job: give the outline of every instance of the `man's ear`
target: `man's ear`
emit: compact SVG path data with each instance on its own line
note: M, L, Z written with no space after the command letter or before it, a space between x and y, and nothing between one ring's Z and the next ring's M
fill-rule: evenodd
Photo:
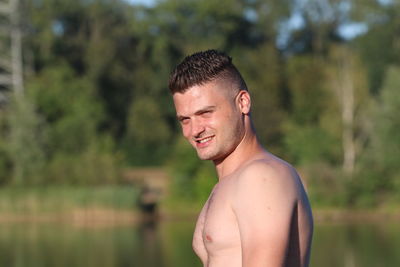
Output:
M241 90L238 94L237 99L240 111L244 114L246 115L250 113L251 104L251 100L249 92L245 90Z

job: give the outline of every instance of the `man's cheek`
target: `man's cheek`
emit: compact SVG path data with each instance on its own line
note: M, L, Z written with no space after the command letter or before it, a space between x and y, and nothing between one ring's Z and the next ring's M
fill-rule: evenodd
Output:
M207 126L207 128L213 132L214 134L215 132L215 130L219 128L217 127L220 127L221 123L216 119L215 118L213 119L208 121Z
M182 133L186 140L187 139L191 144L193 143L193 139L190 133L190 131L189 127L185 126L182 126Z

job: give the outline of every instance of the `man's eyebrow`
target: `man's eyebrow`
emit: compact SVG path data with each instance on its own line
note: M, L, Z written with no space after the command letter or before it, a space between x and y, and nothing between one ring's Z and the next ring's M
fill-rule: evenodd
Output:
M189 118L187 116L177 115L176 116L177 120L180 121L186 118Z
M207 106L203 108L198 110L193 114L198 115L199 115L205 112L215 110L216 108L216 106Z
M215 110L216 108L216 106L207 106L205 107L200 109L195 112L194 115L199 115L205 112ZM189 118L189 116L178 115L177 113L176 118L180 121L184 119Z

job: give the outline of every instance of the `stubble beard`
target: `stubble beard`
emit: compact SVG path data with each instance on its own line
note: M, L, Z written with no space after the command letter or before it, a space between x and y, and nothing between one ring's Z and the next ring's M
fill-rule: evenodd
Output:
M214 163L223 161L227 157L233 152L243 139L245 131L243 123L240 117L236 117L233 120L228 118L229 123L221 126L222 131L213 131L210 133L201 134L204 136L214 136L212 142L209 146L202 149L196 147L196 142L194 141L193 145L200 160L210 160L214 161Z
M234 139L232 137L225 140L223 137L224 141L223 143L218 143L218 142L215 135L213 140L212 141L213 143L209 146L203 149L195 148L198 156L200 160L211 160L215 162L217 161L221 161L225 158L235 149L236 143Z
M215 136L214 135L212 142L214 142L207 147L205 148L197 148L195 142L194 147L200 160L213 160L218 157L218 149L215 138L217 137Z
M215 151L201 151L198 149L196 149L197 153L198 156L200 160L214 160L218 157L218 153Z

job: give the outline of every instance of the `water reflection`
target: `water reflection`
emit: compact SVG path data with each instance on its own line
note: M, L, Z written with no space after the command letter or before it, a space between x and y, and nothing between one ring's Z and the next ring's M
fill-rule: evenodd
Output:
M332 267L336 266L351 267L355 267L400 266L400 255L398 252L400 244L400 229L397 223L365 224L360 223L356 224L350 224L322 225L316 228L312 254L312 266L327 266Z
M201 266L200 262L192 251L191 246L192 233L194 226L194 221L176 221L162 222L150 221L139 225L134 225L114 227L80 227L63 224L2 224L0 228L0 266L59 267L69 266L80 267L102 266L107 267L176 267ZM338 267L364 267L387 266L400 266L400 255L398 251L400 244L400 230L396 223L388 224L332 224L316 225L311 262L311 266Z

